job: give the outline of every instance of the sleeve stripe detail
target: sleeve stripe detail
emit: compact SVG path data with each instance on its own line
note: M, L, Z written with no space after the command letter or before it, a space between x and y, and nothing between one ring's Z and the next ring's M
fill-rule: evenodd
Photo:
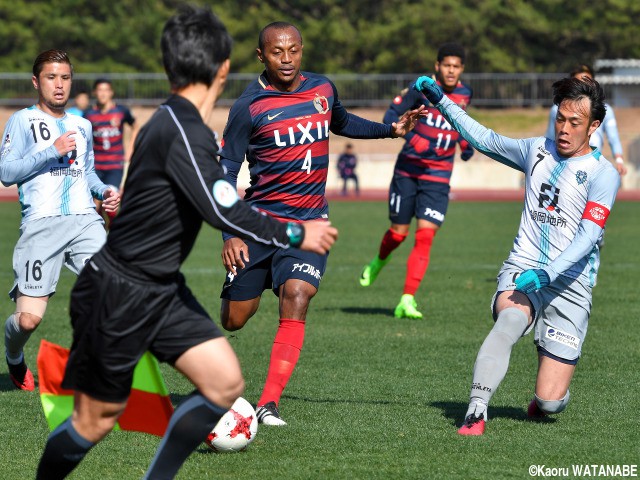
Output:
M274 238L270 240L264 239L251 232L244 229L232 223L221 214L216 203L208 189L205 181L195 159L187 137L182 126L169 105L162 105L160 108L167 110L172 118L177 127L180 132L184 142L190 159L203 189L212 206L215 213L222 221L225 224L245 234L258 242L266 244L272 244L283 248L287 248L287 245L282 244Z
M602 205L592 201L588 201L583 212L582 219L590 220L602 228L604 228L605 224L610 213L610 210L606 207Z

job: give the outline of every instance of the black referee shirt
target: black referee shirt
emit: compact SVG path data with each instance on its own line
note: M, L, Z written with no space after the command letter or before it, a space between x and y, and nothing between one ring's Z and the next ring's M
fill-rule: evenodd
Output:
M223 170L217 160L217 145L212 131L203 121L196 107L185 98L175 95L158 109L138 134L123 192L121 208L111 226L107 241L108 250L128 267L153 278L164 279L173 277L191 250L195 241L203 220L218 229L223 229L243 238L250 238L261 243L287 246L289 242L286 232L286 225L252 210L245 202L235 201L235 191L224 180Z

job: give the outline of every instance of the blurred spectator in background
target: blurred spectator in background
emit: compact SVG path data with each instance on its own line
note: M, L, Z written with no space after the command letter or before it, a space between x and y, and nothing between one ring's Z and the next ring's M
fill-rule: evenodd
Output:
M66 113L80 116L84 116L84 112L89 108L90 104L90 97L88 92L84 90L78 90L74 98L74 105L66 110Z
M342 196L347 196L347 184L350 179L354 181L356 195L359 195L359 189L358 178L355 172L355 170L357 163L357 158L354 152L352 144L348 143L345 146L345 150L339 155L337 166L340 176L343 180Z

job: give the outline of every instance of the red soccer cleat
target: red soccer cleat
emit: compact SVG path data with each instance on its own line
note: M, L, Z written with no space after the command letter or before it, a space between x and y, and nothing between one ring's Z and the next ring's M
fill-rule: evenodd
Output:
M34 378L31 372L24 361L19 364L13 365L8 362L7 363L9 371L10 377L15 386L19 389L27 391L32 391L35 389L35 385Z
M527 414L529 418L534 419L541 419L547 416L547 414L541 410L537 404L537 403L534 398L530 403L528 407Z
M473 413L467 416L462 426L458 430L458 434L468 436L478 436L483 435L485 428L486 423L483 415L476 417Z

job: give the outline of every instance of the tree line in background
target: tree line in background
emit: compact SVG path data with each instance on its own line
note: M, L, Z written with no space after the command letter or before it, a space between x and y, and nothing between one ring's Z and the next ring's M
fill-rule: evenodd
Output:
M301 29L305 47L303 68L321 73L414 73L432 70L438 46L446 41L458 41L468 50L467 72L565 72L578 62L592 63L599 58L640 58L636 21L640 16L640 2L629 0L574 1L554 0L387 0L383 1L359 0L237 0L201 1L191 3L209 4L225 23L235 41L232 56L232 72L255 72L261 70L255 55L258 33L263 26L275 20L290 21ZM163 25L180 2L165 0L143 0L100 2L85 0L0 0L0 72L30 72L33 60L38 52L51 48L61 48L69 53L77 72L162 72L159 41Z

